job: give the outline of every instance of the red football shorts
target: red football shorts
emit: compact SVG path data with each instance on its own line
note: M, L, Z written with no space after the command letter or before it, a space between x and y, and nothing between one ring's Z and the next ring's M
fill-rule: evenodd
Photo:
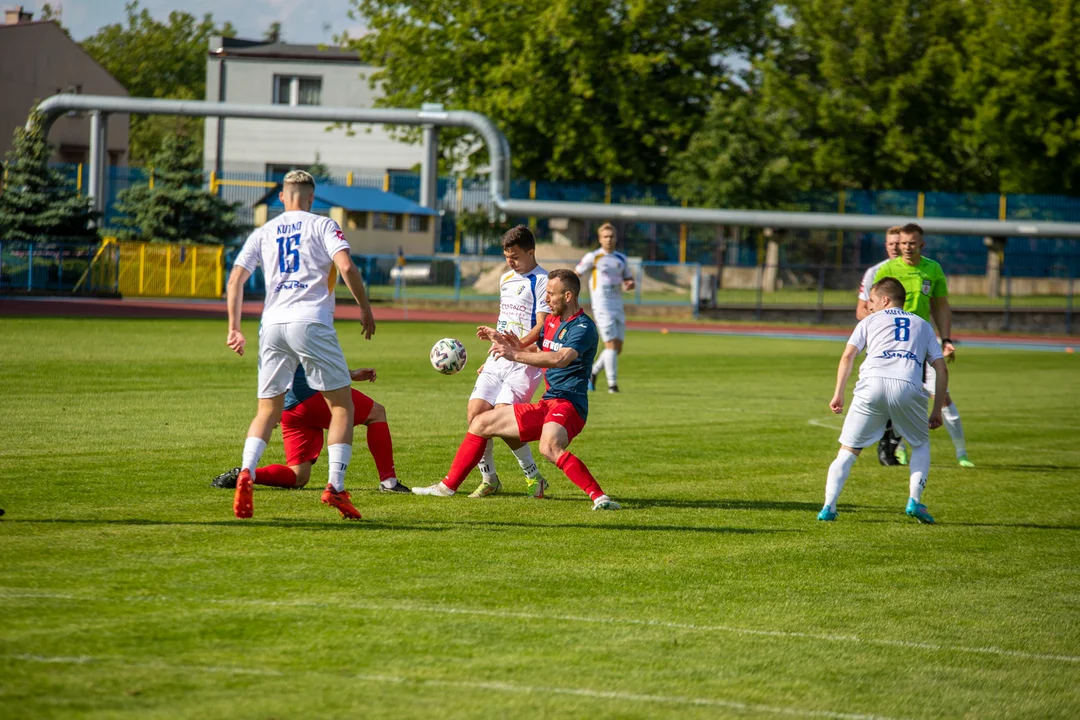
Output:
M537 403L513 405L514 411L518 426L520 440L524 442L531 442L539 439L544 425L549 422L554 422L564 427L568 436L568 441L574 439L584 428L585 422L570 402L563 399L546 399Z
M284 411L281 422L281 428L287 465L294 466L307 462L314 462L319 456L324 444L324 432L330 427L331 413L328 405L321 394L317 393L292 409ZM354 408L354 425L362 424L368 417L374 404L374 400L353 388L352 397Z

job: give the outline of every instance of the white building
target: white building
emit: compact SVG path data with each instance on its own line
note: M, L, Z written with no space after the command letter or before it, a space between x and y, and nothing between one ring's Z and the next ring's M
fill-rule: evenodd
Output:
M389 171L408 171L421 162L422 147L393 141L382 125L355 125L351 138L344 128L329 129L329 123L319 122L206 118L204 168L226 173L256 173L263 176L278 175L292 168L308 168L318 160L329 169L331 175L343 176L350 172L362 175L380 175ZM313 105L361 108L373 108L380 92L369 87L367 77L375 70L361 62L355 53L338 49L212 36L210 42L206 80L206 100L246 104Z

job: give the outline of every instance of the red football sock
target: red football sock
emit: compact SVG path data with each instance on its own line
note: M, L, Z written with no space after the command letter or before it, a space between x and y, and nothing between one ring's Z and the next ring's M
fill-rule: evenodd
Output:
M397 478L394 464L392 439L387 422L378 422L367 426L367 443L369 451L374 461L381 481L390 478Z
M276 464L263 467L257 469L254 484L268 486L291 488L296 488L297 477L294 471L290 467L282 465Z
M564 472L571 481L585 492L593 500L605 494L584 463L570 452L565 452L557 459L556 466Z
M473 468L477 466L484 454L486 447L487 439L471 433L467 433L454 458L449 472L443 481L446 486L455 490L461 485Z

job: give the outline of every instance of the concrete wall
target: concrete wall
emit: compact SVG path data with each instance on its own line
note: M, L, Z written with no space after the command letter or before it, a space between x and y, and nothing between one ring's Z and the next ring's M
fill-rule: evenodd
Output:
M38 102L58 93L67 92L89 95L128 96L127 90L88 55L53 22L38 22L13 25L0 25L0 158L11 148L15 128L25 124L30 111ZM58 148L52 158L54 162L87 162L90 132L89 115L78 117L62 117L52 127L48 141ZM127 165L129 119L127 115L111 115L108 121L108 140L109 162L116 165Z
M344 128L328 130L328 123L239 119L225 119L223 171L263 173L268 165L286 165L306 168L315 162L316 153L334 176L350 172L380 174L388 170L408 170L421 162L421 145L409 145L392 140L383 126L363 125L354 127L355 135L348 137ZM213 57L208 58L206 100L218 101L220 63L225 63L225 100L234 103L273 105L274 75L292 75L322 78L321 105L371 109L380 93L369 88L367 80L360 75L372 73L373 69L358 62L270 59L228 55L223 60ZM217 149L217 119L206 118L204 159L207 170L213 170Z

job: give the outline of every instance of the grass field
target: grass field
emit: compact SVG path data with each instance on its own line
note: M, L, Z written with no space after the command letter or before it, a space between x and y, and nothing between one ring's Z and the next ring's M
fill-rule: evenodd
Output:
M550 500L528 501L512 455L501 445L495 453L508 493L479 501L379 495L361 431L347 481L365 520L349 524L317 501L326 465L316 465L312 486L296 491L256 488L254 520L234 520L230 493L206 487L210 477L237 464L254 403L256 356L233 357L224 346L225 322L0 319L0 372L5 404L0 426L0 663L0 718L643 717L1060 717L1080 716L1080 367L1074 355L966 349L954 367L952 388L965 421L975 471L958 469L945 431L933 434L933 469L924 500L940 524L922 527L903 515L907 475L866 456L856 465L832 525L815 521L841 421L826 410L841 344L631 333L620 367L622 395L595 394L588 427L572 447L625 510L594 514L585 496L549 464ZM463 432L465 402L483 349L464 325L383 323L372 343L361 341L356 323L338 324L351 363L378 367L381 379L365 389L388 407L400 475L407 484L433 483L444 473ZM468 371L445 378L430 369L426 354L434 339L450 335L465 339L472 357ZM264 461L282 461L277 433Z

